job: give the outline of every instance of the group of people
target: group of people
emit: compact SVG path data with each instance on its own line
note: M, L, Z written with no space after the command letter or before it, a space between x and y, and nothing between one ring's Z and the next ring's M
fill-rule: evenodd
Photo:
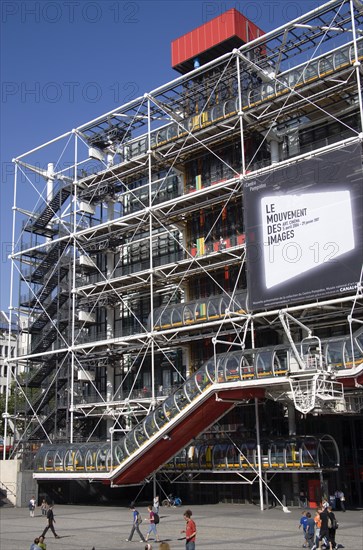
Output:
M327 501L323 501L321 507L316 511L314 519L310 512L303 510L298 527L303 529L304 539L303 547L311 550L327 548L330 550L337 548L335 538L338 525L335 515L331 507Z
M36 501L35 496L32 496L29 501L28 507L30 513L30 517L35 517ZM41 514L46 517L49 506L45 499L43 499L41 505L40 504Z
M126 541L131 542L135 532L135 530L139 537L140 542L147 542L152 534L155 541L160 542L159 536L156 527L159 522L159 498L155 497L152 505L148 505L148 517L144 519L150 523L145 538L140 529L140 526L142 522L141 516L133 503L130 507L132 514L132 526L130 534ZM186 550L195 550L196 530L196 525L192 517L192 511L188 509L184 513L184 519L186 523L185 529L180 532L185 534L186 546ZM170 550L170 548L165 548L166 543L161 543L159 550ZM151 545L146 543L145 550L152 550Z
M36 537L30 547L30 550L46 550L46 544L44 541L44 537L42 536L38 537Z

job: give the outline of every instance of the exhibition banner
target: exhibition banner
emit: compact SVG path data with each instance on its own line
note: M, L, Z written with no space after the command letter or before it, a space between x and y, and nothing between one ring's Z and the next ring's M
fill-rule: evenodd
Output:
M296 162L288 166L278 168L262 176L246 182L244 189L244 202L248 271L248 301L250 310L268 309L326 297L334 297L348 293L354 294L361 276L363 257L362 191L363 183L361 144L346 147Z

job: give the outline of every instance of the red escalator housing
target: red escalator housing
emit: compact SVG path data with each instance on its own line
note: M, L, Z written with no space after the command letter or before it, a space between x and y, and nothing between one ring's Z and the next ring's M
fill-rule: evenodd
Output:
M260 398L264 397L264 388L242 389L218 391L218 398L214 392L186 417L182 419L180 423L174 426L168 433L168 439L163 439L156 441L154 445L133 462L113 480L113 484L120 485L136 484L141 482L149 475L169 460L180 450L184 447L194 438L219 419L239 401L256 397Z

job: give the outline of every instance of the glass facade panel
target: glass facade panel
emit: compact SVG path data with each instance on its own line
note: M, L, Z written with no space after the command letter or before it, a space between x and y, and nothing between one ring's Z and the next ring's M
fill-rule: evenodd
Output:
M345 364L346 368L353 368L353 361L355 365L357 365L362 362L362 354L357 344L353 338L353 346L352 348L352 343L350 340L346 341L345 348Z
M240 380L240 367L239 369L240 362L240 358L238 355L228 354L225 359L225 377L226 381L236 381Z
M207 373L207 367L205 364L202 368L197 371L196 376L196 380L199 387L201 391L202 391L211 385L211 381Z
M182 325L183 320L182 317L182 307L177 305L173 307L172 314L172 326L178 326Z
M185 386L185 390L188 397L191 401L198 395L202 392L198 388L196 381L196 375L194 374L191 378L186 381Z
M113 460L114 464L121 464L126 457L127 457L127 453L125 451L124 445L124 441L120 442L116 442L114 445L113 450Z
M214 359L210 359L206 364L205 367L206 371L205 371L212 383L214 383L216 378L215 373L216 375L216 370L215 363Z
M270 374L272 373L273 363L273 355L272 351L267 351L265 352L258 352L256 355L256 364L257 376L261 375Z
M174 401L176 405L179 410L183 410L189 403L189 401L186 396L184 390L184 388L180 388L174 395Z
M212 320L220 317L220 308L219 310L220 303L220 299L216 298L214 298L209 300L208 305L207 315L209 320Z
M337 341L332 341L327 344L327 349L326 354L327 364L333 367L338 368L344 368L343 352L344 342L342 339Z
M158 430L158 428L155 422L153 414L147 416L143 422L144 429L150 439Z
M138 447L138 446L135 439L135 431L133 430L130 432L129 432L125 438L125 447L129 455L131 455Z

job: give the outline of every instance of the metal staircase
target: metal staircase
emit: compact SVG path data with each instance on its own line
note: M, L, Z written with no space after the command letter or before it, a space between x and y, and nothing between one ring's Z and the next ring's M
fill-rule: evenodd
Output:
M61 289L60 291L53 299L49 304L35 320L29 328L29 333L35 333L41 331L46 325L54 316L62 306L66 303L69 297L69 292ZM43 304L44 307L44 301Z
M65 328L69 325L68 319L57 321L52 321L47 324L42 332L36 337L32 337L31 348L31 354L41 353L47 351L51 345L56 341L57 335L62 333Z
M44 284L45 275L56 265L68 244L67 240L62 240L51 244L46 255L43 260L34 270L24 277L28 281L33 283Z
M59 182L58 186L51 200L47 202L43 208L36 213L35 219L29 219L28 223L24 226L25 231L32 232L48 237L52 237L57 231L57 229L49 226L48 224L69 197L71 193L71 183Z

